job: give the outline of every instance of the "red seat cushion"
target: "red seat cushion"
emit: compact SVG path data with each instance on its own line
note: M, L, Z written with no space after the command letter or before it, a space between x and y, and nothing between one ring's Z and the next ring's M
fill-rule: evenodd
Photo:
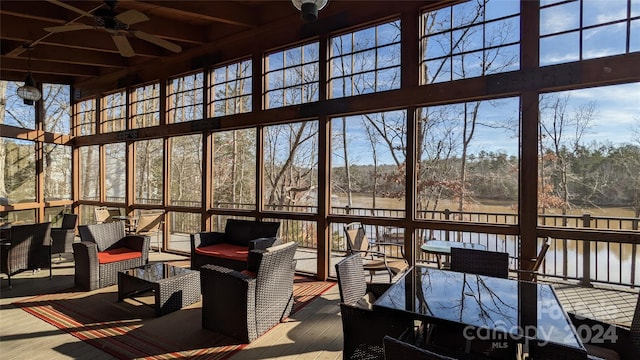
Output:
M99 263L102 264L109 263L126 260L138 258L142 258L142 252L129 249L130 248L123 247L119 248L112 249L97 253Z
M218 243L220 244L211 245L203 247L199 247L195 249L198 254L241 261L248 261L248 247L226 243Z

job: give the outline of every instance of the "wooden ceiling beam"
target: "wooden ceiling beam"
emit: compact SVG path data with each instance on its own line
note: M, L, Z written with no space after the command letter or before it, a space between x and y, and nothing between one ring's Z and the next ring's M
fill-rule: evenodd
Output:
M246 27L255 27L259 25L258 18L259 11L254 7L244 5L236 1L149 1L139 2L131 0L121 0L120 4L123 8L134 9L160 15L165 14L177 17L183 16L184 18L197 19L208 22L217 22Z
M31 57L33 63L40 62L49 62L91 66L111 68L124 68L130 65L129 61L117 53L100 53L95 51L80 49L74 49L71 51L66 51L58 46L49 46L45 44L41 44L32 50Z
M80 76L84 77L95 76L99 76L101 73L98 67L91 65L69 64L62 66L56 62L48 61L43 61L31 60L31 72L34 74L50 74L70 76ZM2 70L24 73L19 78L24 79L24 75L27 71L26 65L26 61L19 59L2 56L0 58L2 62Z

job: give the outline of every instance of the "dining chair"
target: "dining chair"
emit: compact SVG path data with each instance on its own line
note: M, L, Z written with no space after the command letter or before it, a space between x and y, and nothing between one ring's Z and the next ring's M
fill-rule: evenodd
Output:
M94 210L95 216L95 220L97 224L112 222L113 220L109 211L107 207L106 206L102 206L100 207L96 207Z
M507 278L509 273L509 253L501 252L488 251L464 248L451 248L451 262L450 269L453 271L469 273L503 278Z
M343 331L343 359L384 359L383 339L386 334L397 338L409 327L413 326L413 319L391 315L385 312L373 309L373 302L385 292L391 285L387 283L366 283L362 257L358 254L352 254L339 261L335 266L340 296L340 306Z
M547 252L551 245L551 239L549 236L542 245L540 250L536 258L529 259L534 263L529 269L513 269L509 270L519 274L523 274L520 279L527 281L537 281L537 277L540 273L540 269L544 261Z
M379 271L386 271L389 275L390 283L395 275L404 271L409 267L408 263L404 257L404 249L403 244L386 242L372 242L367 236L363 225L359 222L353 222L344 226L344 230L347 246L347 254L358 254L362 257L364 269L370 273L370 281L373 282L373 275ZM387 255L387 249L394 249L398 252L403 256L399 259ZM373 251L372 247L378 249Z
M133 226L129 232L138 235L148 236L155 235L156 237L156 241L157 251L160 252L162 251L161 240L160 241L161 231L161 226L163 222L164 215L164 211L160 210L151 210L147 211L141 211L133 224Z
M629 360L634 359L640 359L640 293L637 299L633 317L630 327L623 326L580 316L570 312L568 314L582 341L590 358L613 359Z

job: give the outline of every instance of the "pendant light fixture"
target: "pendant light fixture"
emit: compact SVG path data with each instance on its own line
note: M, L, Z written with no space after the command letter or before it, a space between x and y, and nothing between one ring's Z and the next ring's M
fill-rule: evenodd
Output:
M29 105L33 105L35 101L41 100L41 92L36 86L35 82L30 71L31 67L31 53L32 47L24 45L27 49L28 53L28 73L23 85L17 89L17 95L23 99L24 104Z
M293 5L299 10L301 11L301 18L306 21L312 22L317 20L318 14L318 10L320 10L326 6L329 0L292 0Z

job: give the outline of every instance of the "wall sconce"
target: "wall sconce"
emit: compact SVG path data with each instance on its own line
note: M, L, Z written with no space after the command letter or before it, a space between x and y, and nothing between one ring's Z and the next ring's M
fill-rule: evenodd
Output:
M324 8L327 4L329 0L292 0L293 5L299 10L301 11L301 18L306 21L312 22L317 20L318 15L318 11Z

